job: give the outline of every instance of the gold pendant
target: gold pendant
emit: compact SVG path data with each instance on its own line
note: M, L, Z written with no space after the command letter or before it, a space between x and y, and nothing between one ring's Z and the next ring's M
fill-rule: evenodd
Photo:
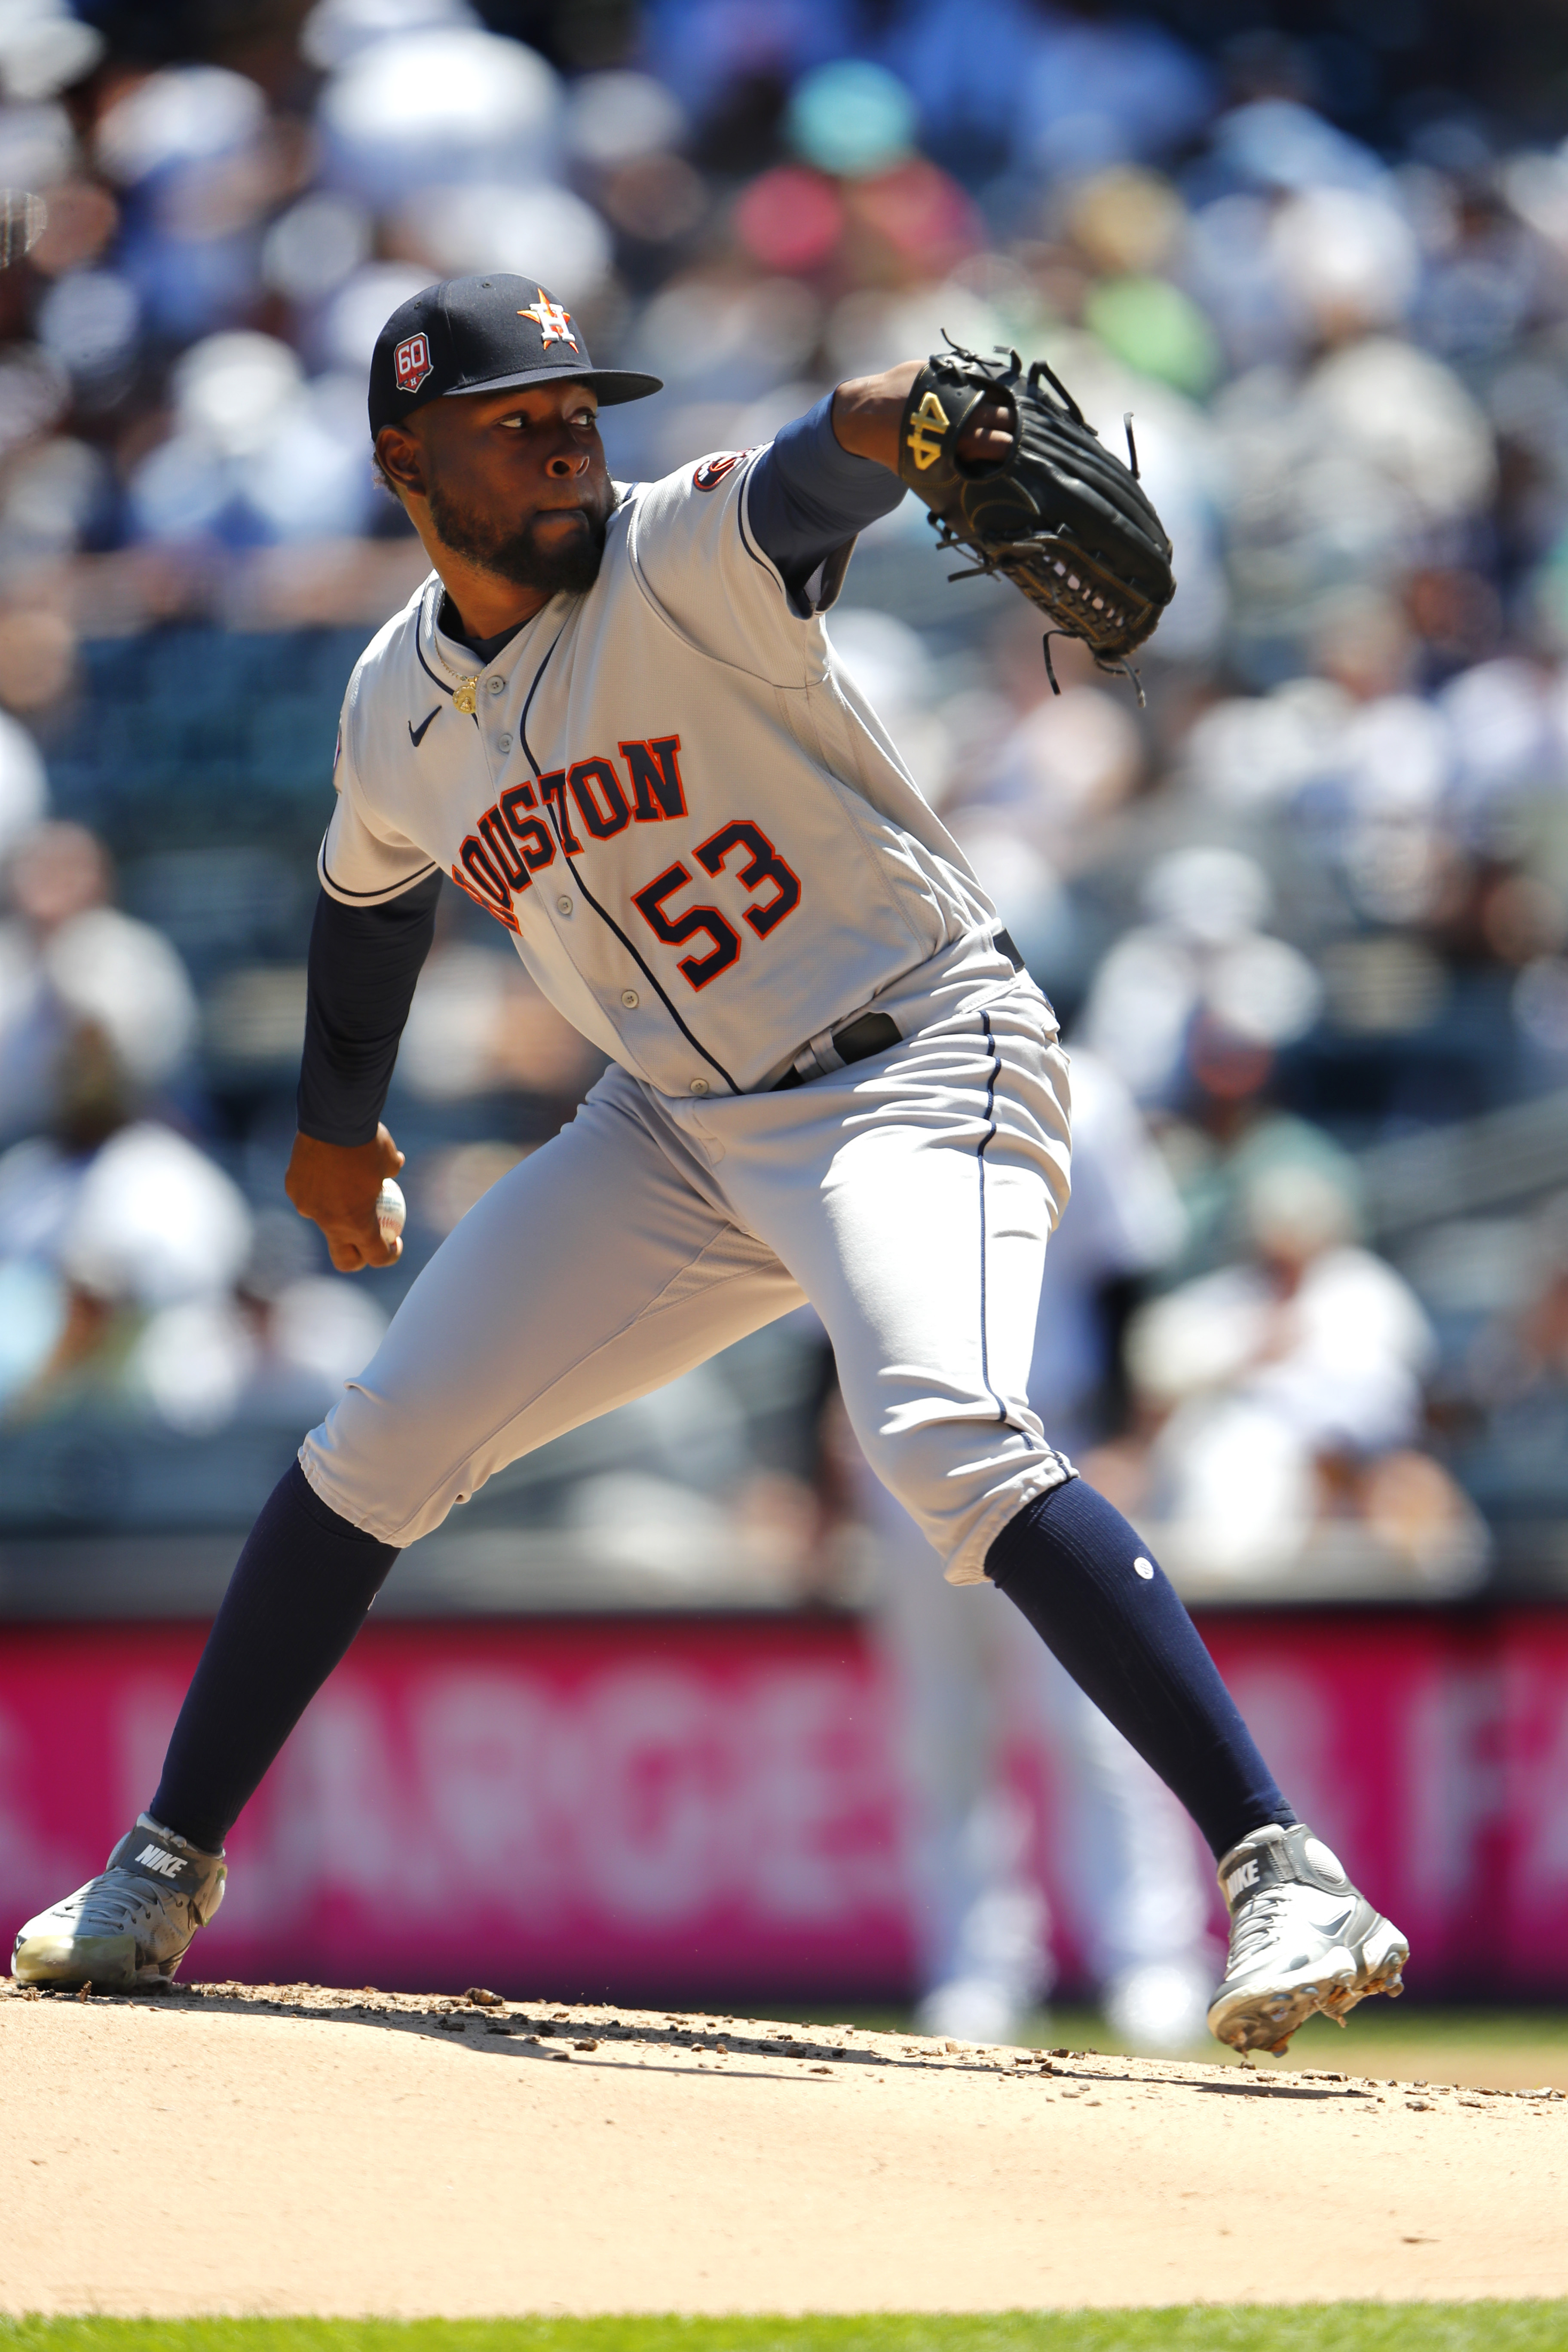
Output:
M453 692L453 706L455 710L464 715L476 716L478 677L462 677Z

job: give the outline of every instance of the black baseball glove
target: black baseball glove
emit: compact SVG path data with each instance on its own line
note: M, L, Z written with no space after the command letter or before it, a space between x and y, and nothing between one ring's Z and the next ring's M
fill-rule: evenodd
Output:
M1049 616L1044 652L1054 689L1049 637L1060 633L1086 641L1102 667L1120 667L1136 680L1127 657L1150 637L1174 591L1171 542L1138 479L1136 450L1127 421L1130 467L1104 447L1069 394L1043 361L1025 370L1016 352L1003 365L951 344L948 352L933 354L914 380L900 424L900 473L930 509L943 548L960 547L977 561L951 578L1004 575ZM1014 447L1001 462L974 463L958 456L957 443L982 403L1001 402L1011 413Z

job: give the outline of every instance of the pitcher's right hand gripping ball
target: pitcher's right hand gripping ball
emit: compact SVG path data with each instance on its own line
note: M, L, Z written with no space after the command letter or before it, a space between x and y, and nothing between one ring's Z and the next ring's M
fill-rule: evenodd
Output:
M1174 592L1171 541L1136 476L1136 448L1127 425L1131 468L1103 446L1069 394L1042 361L1026 373L1016 352L1005 366L955 346L929 359L909 391L900 427L900 475L930 509L944 547L960 546L976 558L975 571L951 574L952 579L1001 573L1049 616L1045 655L1053 687L1048 637L1058 632L1083 640L1102 666L1128 667L1128 656L1149 638ZM1014 446L1005 460L976 464L959 457L957 444L977 408L999 401L1011 411Z

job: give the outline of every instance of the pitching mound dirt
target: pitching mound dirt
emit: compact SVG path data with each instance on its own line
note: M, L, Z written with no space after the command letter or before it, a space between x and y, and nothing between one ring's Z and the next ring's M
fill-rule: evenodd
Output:
M0 2306L8 2312L434 2314L969 2309L1246 2300L1568 2294L1568 2100L1375 2083L1350 2076L1014 2052L733 2020L230 1985L123 2000L11 1993L0 2002Z

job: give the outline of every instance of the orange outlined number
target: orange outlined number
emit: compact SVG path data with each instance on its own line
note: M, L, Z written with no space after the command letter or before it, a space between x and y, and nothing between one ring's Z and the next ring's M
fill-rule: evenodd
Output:
M764 884L772 884L775 895L744 910L743 919L759 939L764 939L800 904L801 886L798 878L755 824L748 820L731 821L695 850L695 856L707 873L716 877L734 852L743 849L748 855L736 877L748 891L755 892Z
M704 957L689 956L679 959L678 967L695 991L704 988L738 960L742 944L738 933L717 908L702 906L689 908L672 919L665 911L665 901L693 880L686 865L676 862L634 896L633 901L658 938L667 945L681 945L702 934L712 940L712 951Z

